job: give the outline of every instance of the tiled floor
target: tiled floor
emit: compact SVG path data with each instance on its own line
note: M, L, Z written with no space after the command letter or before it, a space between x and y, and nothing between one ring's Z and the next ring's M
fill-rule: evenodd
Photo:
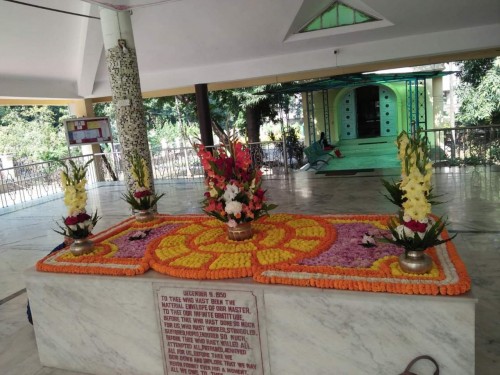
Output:
M476 375L496 375L500 366L500 169L479 167L475 170L461 168L437 170L434 178L435 194L445 194L442 198L445 203L435 207L434 213L448 217L450 231L458 234L454 241L473 279L473 295L479 299L476 317ZM68 375L77 373L43 367L39 362L33 329L26 319L26 296L22 272L61 241L60 236L51 230L56 227L55 223L66 212L62 200L57 200L9 212L0 210L0 338L0 375ZM372 173L361 173L351 176L328 177L316 175L312 172L295 172L287 179L269 180L265 183L270 201L279 204L277 211L297 213L394 213L394 207L383 197L380 181L381 176L398 179L398 170L379 170ZM157 182L157 191L167 193L159 205L159 211L165 213L199 213L199 202L203 193L203 186L198 183L171 184ZM130 215L126 205L120 198L123 187L119 185L110 185L89 191L89 209L97 209L103 218L98 224L97 231L116 223Z

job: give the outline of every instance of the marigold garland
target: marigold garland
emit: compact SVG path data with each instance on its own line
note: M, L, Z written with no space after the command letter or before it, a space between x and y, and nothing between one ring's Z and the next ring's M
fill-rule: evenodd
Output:
M414 275L402 273L397 264L397 257L393 255L382 256L376 259L367 267L316 265L303 265L312 259L318 259L337 243L338 230L343 225L357 225L363 223L379 230L386 230L391 215L327 215L317 216L282 214L262 218L253 224L255 234L253 239L239 242L227 240L225 224L204 215L185 215L181 216L157 215L154 221L147 223L137 223L132 217L92 237L96 247L92 253L78 257L71 256L68 247L46 257L37 263L37 271L89 274L118 275L134 275L144 273L150 267L162 273L177 277L196 279L221 279L253 276L256 281L266 283L366 291L410 294L445 295L455 295L468 292L471 283L465 267L451 241L426 251L433 259L434 269L427 275ZM151 239L142 250L143 256L136 258L116 258L118 250L116 241L138 230L164 230L171 226L165 234ZM445 229L442 234L443 239L450 238ZM449 278L450 274L457 279Z
M346 290L398 293L402 294L449 295L455 295L462 294L470 290L471 282L464 264L460 258L453 243L450 241L445 244L438 246L442 256L448 256L451 265L442 264L437 248L432 248L426 251L432 257L434 264L433 270L429 274L423 275L407 274L401 271L397 265L397 257L391 256L379 259L369 268L355 268L324 266L311 266L296 264L281 264L266 270L260 270L254 274L254 280L264 283L339 289ZM389 215L355 215L351 216L331 216L330 220L335 223L348 222L372 222L377 226L386 226L390 219ZM444 267L450 271L452 266L456 272L457 280L446 281ZM450 237L445 229L442 233L443 240Z
M291 261L298 261L306 257L314 256L329 248L336 238L336 233L334 227L321 217L315 216L284 214L276 214L270 217L263 217L253 223L254 235L252 239L241 241L232 241L227 239L226 225L215 219L205 217L191 218L192 224L180 228L164 238L158 238L147 245L146 257L149 261L150 267L159 272L178 277L196 279L219 279L249 277L253 275L256 270Z
M72 255L68 247L48 255L36 263L36 269L39 271L65 273L128 276L142 274L150 268L148 263L144 256L137 258L123 258L113 257L116 250L111 242L114 238L124 235L127 235L135 230L157 228L165 224L165 222L171 218L167 215L159 215L160 217L148 223L147 227L142 223L136 222L134 218L130 218L113 226L106 230L92 237L95 247L94 251L88 254L76 257ZM187 219L181 220L177 218L169 221L179 222L183 223Z

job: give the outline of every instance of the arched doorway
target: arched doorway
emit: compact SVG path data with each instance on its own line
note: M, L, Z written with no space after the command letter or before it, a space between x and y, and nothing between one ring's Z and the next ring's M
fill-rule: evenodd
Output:
M355 90L357 107L356 106L357 128L358 138L363 138L380 137L380 119L379 96L379 87L371 85L358 88Z
M339 102L340 124L340 139L370 138L388 136L393 136L397 134L397 105L396 96L392 90L385 86L369 85L356 88L345 93Z

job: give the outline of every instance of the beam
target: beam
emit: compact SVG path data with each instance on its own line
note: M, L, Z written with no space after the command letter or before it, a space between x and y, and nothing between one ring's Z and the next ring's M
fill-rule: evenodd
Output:
M82 27L80 48L81 54L79 72L77 83L78 95L84 98L91 96L93 91L95 79L103 51L103 47L104 47L100 22L94 19L84 18L82 21ZM90 14L91 5L85 2L84 7L84 14Z

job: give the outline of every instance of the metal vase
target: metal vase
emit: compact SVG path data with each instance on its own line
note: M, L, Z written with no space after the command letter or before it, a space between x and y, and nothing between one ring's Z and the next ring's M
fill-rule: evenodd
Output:
M75 256L79 256L90 253L94 250L94 245L92 241L87 238L82 238L80 239L74 239L74 241L70 246L70 252Z
M134 213L136 221L141 223L148 222L154 220L155 216L154 211L151 209L147 209L149 210L134 210Z
M228 236L229 240L237 241L241 241L246 240L252 238L253 234L252 225L251 227L251 222L247 222L245 223L236 224L238 225L235 227L229 227L228 225Z
M399 256L399 264L402 271L406 273L419 274L424 274L428 272L432 269L432 258L423 251L405 251L405 253Z

